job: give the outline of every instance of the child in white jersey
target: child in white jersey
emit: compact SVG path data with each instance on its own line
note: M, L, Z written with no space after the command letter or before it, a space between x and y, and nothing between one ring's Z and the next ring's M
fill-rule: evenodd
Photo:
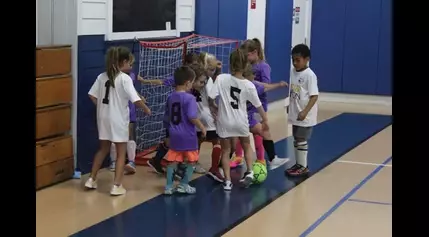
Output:
M269 65L265 60L264 50L263 50L261 42L256 38L250 40L246 40L240 47L247 55L249 63L251 64L254 76L254 80L261 83L270 84L271 82L271 69ZM263 146L266 152L267 152L269 164L271 169L274 169L286 163L288 158L282 158L278 157L275 149L274 142L268 135L262 141ZM231 168L241 164L242 160L240 156L242 153L241 147L237 147L236 152L236 156L231 161ZM268 105L267 92L262 92L259 96L264 109L267 113ZM261 139L257 138L258 145Z
M130 123L128 102L130 101L139 107L143 109L146 114L151 114L150 109L143 103L134 86L131 77L123 72L131 68L132 55L128 48L124 47L112 47L107 51L106 60L106 72L99 75L88 93L91 100L96 105L97 113L97 119L100 147L94 158L91 173L89 179L85 182L85 187L89 189L97 189L96 176L104 160L110 151L111 143L115 143L117 155L117 163L115 173L114 184L110 192L111 195L124 195L126 192L122 185L122 180L124 173L125 159L129 137L129 121Z
M230 70L231 74L220 74L217 78L212 89L209 91L209 102L212 109L217 115L217 133L221 139L222 159L222 167L224 171L225 180L224 185L224 190L231 190L232 186L230 172L230 154L233 141L235 137L239 138L244 151L244 156L246 160L247 169L240 181L244 187L248 187L253 181L253 167L252 150L250 144L250 135L246 101L248 101L254 105L262 119L261 123L266 130L268 127L266 114L259 98L254 84L243 77L243 73L248 65L247 55L237 48L230 56ZM215 100L219 96L218 106L216 105Z
M313 127L317 124L317 119L318 107L317 102L319 92L317 82L317 77L313 71L307 66L311 56L309 46L300 44L295 46L292 50L293 69L291 70L290 81L290 99L288 120L293 126L294 147L296 163L295 165L285 171L286 174L292 176L298 176L306 174L309 172L307 161L308 149L308 141L311 136Z

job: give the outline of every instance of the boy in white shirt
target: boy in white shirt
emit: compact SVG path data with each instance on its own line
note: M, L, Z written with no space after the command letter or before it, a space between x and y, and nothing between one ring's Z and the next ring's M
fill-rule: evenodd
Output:
M313 127L317 124L317 119L318 107L317 102L319 92L317 82L317 77L313 71L308 66L311 54L308 46L304 44L300 44L295 46L292 50L293 69L291 70L290 81L290 99L288 120L293 126L294 147L296 163L295 165L285 171L286 175L293 176L299 176L307 174L309 171L307 162L308 148L308 141L311 137Z

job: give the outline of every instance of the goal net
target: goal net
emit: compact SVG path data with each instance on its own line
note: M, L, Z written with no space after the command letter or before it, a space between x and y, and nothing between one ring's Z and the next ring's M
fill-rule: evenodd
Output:
M193 34L189 36L165 41L140 41L139 60L139 73L148 83L140 85L140 94L145 97L147 104L151 110L151 115L145 115L141 109L137 109L136 134L137 151L136 164L145 164L145 160L150 158L158 145L165 137L165 129L163 125L163 120L167 98L174 88L158 83L162 80L173 77L174 71L183 64L186 54L192 52L197 53L206 52L215 55L222 63L222 73L228 72L229 60L229 56L232 51L239 46L240 40L223 39Z

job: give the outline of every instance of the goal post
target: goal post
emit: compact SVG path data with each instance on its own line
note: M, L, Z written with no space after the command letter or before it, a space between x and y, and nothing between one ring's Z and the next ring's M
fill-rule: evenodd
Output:
M222 62L222 72L228 72L229 64L229 54L240 45L239 40L217 38L193 34L189 36L163 41L140 41L139 58L139 75L143 77L149 83L140 85L140 93L146 100L147 105L152 111L152 115L145 115L141 109L137 109L137 119L135 129L137 148L136 164L141 165L146 165L146 161L152 158L157 146L165 139L165 129L163 125L163 121L166 103L168 97L174 89L170 86L157 83L150 83L151 80L163 80L173 77L174 71L183 64L186 54L190 52L200 53L205 52L210 53L216 56L218 60Z

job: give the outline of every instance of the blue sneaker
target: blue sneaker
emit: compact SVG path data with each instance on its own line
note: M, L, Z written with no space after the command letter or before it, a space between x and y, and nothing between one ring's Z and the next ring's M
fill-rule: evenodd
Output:
M124 169L125 171L126 176L127 175L135 174L136 170L136 166L134 162L130 161L125 165Z

